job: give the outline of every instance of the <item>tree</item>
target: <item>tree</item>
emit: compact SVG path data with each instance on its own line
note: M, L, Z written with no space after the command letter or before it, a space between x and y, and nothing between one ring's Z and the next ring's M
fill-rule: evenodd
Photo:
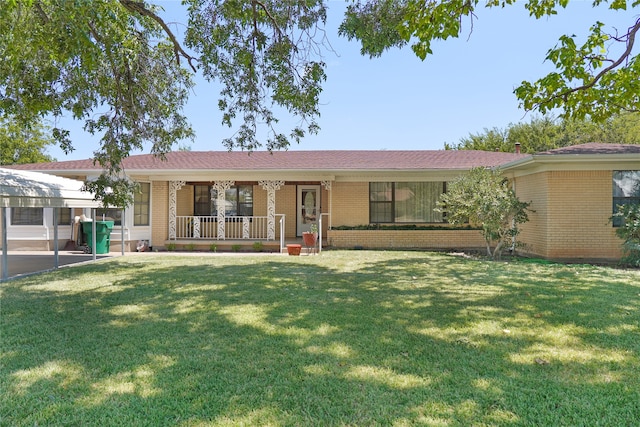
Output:
M101 136L100 146L95 152L95 159L105 170L102 178L87 185L105 201L120 191L131 193L134 189L122 170L122 161L133 150L149 144L151 152L160 156L169 151L174 143L193 137L193 132L182 110L192 86L192 76L197 69L208 79L217 79L223 86L218 105L223 113L223 123L229 125L241 121L236 136L225 141L227 147L252 150L261 145L260 138L265 138L269 150L284 148L309 132L317 132L318 98L325 75L323 61L316 60L322 41L314 29L325 21L326 9L320 0L277 1L273 0L227 1L184 0L188 13L188 26L184 43L180 41L160 16L160 8L148 2L129 0L90 2L66 0L4 0L0 11L0 116L13 116L19 123L30 125L43 116L52 116L54 123L53 134L65 153L74 149L68 130L58 127L59 118L68 115L84 122L85 131ZM288 133L278 130L274 106L298 117L301 123ZM117 202L129 204L133 198L124 196ZM261 123L267 127L266 135L258 132Z
M66 153L74 149L68 130L58 126L60 117L67 115L84 122L86 131L102 136L94 157L104 168L104 177L90 185L102 197L115 189L134 190L122 170L122 161L133 150L149 145L152 153L162 156L176 143L193 137L193 132L182 110L193 84L192 77L196 71L222 85L218 107L223 112L222 124L238 127L234 136L224 141L228 148L254 150L264 144L268 150L284 149L292 142L318 131L319 95L326 76L322 54L327 48L323 27L327 14L324 0L182 0L188 16L185 40L181 42L161 16L159 5L143 0L84 1L64 0L4 0L0 9L0 116L10 116L26 127L45 116L53 117L53 136ZM565 36L546 56L559 70L533 83L524 82L515 92L525 109L536 109L543 113L560 107L565 117L589 117L598 121L624 111L638 111L640 96L639 62L633 51L639 20L622 34L607 34L600 23L594 26L586 42L580 47L573 36ZM463 17L473 21L480 0L423 1L413 0L373 0L351 4L339 33L362 41L362 53L377 56L390 47L413 43L414 52L423 60L431 51L431 42L460 36ZM556 13L569 0L533 0L523 4L536 18ZM594 6L622 9L636 6L636 0L594 0ZM278 125L278 114L292 114L300 122L285 132ZM487 0L486 7L521 5L517 0Z
M437 211L446 212L448 222L454 225L468 223L481 227L481 233L485 240L488 256L499 260L505 246L517 246L516 238L520 231L518 225L528 221L528 210L530 203L519 201L508 180L497 170L488 169L483 167L475 167L448 185L447 192L442 195L439 201Z
M612 223L616 219L621 219L621 225L616 230L616 235L623 240L623 251L624 255L621 261L635 267L640 267L640 204L634 203L630 203L619 207L618 211L611 219Z
M513 152L516 143L520 143L522 153L533 153L578 144L590 142L640 144L640 114L626 113L611 118L600 123L587 119L582 120L558 119L548 116L534 118L528 123L521 123L511 124L505 129L494 128L490 129L485 129L483 133L471 134L467 138L462 138L458 144L445 144L445 149L498 151L507 152Z
M592 26L586 40L580 44L574 34L561 36L557 45L549 50L545 59L554 65L557 70L533 82L523 82L514 92L526 111L536 110L543 114L560 108L562 118L582 119L588 117L598 122L623 112L640 112L640 59L634 52L637 32L640 28L640 19L637 15L629 24L629 29L619 32L614 29L607 33L604 23L598 22ZM532 0L524 3L514 0L488 0L482 3L478 0L427 1L414 0L372 0L356 2L348 8L346 19L340 27L341 34L351 39L361 40L361 53L375 58L391 47L401 47L410 43L414 53L423 60L432 53L431 44L436 41L459 37L462 31L464 21L468 20L473 28L476 10L483 5L488 8L499 7L524 6L535 19L556 14L559 9L567 6L570 0ZM638 6L638 0L593 0L593 7L607 7L613 10L624 10Z
M0 165L24 164L29 163L50 162L55 160L52 157L46 154L46 147L55 144L55 140L51 136L47 127L40 122L37 122L29 128L20 127L16 122L8 119L2 119L0 116Z

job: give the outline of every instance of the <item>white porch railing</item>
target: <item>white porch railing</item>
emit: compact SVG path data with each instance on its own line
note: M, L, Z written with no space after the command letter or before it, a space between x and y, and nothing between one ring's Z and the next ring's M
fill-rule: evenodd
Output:
M216 216L176 216L176 239L201 239L232 240L268 240L268 216L225 216L225 231L224 236L218 236L218 224ZM284 215L275 215L281 216L280 225L280 240L284 239Z

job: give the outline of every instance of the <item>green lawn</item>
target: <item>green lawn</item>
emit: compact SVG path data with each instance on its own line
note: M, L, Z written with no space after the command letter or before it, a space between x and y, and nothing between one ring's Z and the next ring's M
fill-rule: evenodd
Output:
M131 256L25 278L1 284L0 426L113 426L325 425L332 426L407 425L448 426L463 425L636 426L640 419L640 272L599 267L520 262L500 263L422 252L328 251L319 256L299 257L275 256Z

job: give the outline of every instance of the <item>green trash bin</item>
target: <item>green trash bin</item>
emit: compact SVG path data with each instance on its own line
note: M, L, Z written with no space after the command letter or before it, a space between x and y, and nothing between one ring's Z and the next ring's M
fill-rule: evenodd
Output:
M96 221L96 237L95 254L108 254L110 251L110 235L114 225L114 221ZM92 233L92 226L93 222L89 221L82 222L83 228L83 233L86 241L89 248L93 248Z

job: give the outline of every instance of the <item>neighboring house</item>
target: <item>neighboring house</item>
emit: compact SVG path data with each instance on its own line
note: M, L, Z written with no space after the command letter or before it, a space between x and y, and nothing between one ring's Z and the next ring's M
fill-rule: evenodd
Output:
M513 182L520 200L531 202L530 222L522 226L523 253L552 259L615 260L621 256L621 241L615 235L615 227L608 221L617 203L639 202L640 146L597 144L586 144L532 155L476 151L329 151L243 152L171 152L164 161L149 155L135 155L125 159L124 168L129 177L142 185L133 205L124 211L125 250L135 250L137 240L146 240L155 248L193 244L204 249L215 243L221 250L237 244L251 245L259 240L268 248L278 249L283 242L296 241L314 222L320 225L325 245L343 248L417 248L455 250L483 248L485 243L477 230L453 228L446 223L446 216L433 210L440 195L446 191L447 184L474 166L500 167ZM35 247L50 248L53 242L41 239L50 222L47 212L40 216L17 211L11 213L8 230L10 248ZM79 179L90 179L101 172L90 160L14 166L20 169L34 170ZM113 218L118 225L122 219L120 210L105 210L97 215ZM111 242L120 242L119 227L115 227Z

